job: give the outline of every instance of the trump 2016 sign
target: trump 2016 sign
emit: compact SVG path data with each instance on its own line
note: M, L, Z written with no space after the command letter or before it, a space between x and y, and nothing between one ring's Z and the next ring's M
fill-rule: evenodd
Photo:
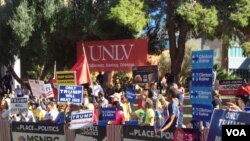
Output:
M84 47L86 54L90 70L93 71L131 71L133 66L141 66L146 65L147 61L148 40L144 39L139 39L137 40L124 40L102 41L77 42L77 57L79 58L83 53L83 47Z

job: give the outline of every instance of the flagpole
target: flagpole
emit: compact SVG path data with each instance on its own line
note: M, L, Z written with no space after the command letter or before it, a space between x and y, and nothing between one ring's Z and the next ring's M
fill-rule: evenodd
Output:
M84 58L86 59L87 66L88 65L88 61L86 55L84 44L82 41L82 46ZM91 77L89 67L87 67L88 72L90 76L89 75L90 79L90 85L91 83Z
M54 74L53 79L55 79L56 73L56 61L54 61Z

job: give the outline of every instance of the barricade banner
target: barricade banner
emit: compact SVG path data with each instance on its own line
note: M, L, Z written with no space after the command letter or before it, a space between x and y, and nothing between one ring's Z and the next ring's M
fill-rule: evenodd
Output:
M88 127L75 130L76 134L76 136L75 141L107 141L106 128L106 126L91 126L93 127Z
M45 94L44 87L44 81L38 80L28 80L30 86L32 91L33 96L37 97L41 97L40 96Z
M222 133L222 125L250 125L250 113L244 112L233 111L223 110L214 110L210 126L208 136L207 141L221 141Z
M54 96L53 90L51 84L45 84L44 86L46 97L47 98L53 98Z
M154 126L138 126L124 125L123 128L123 132L122 130L123 136L123 141L157 141L173 141L173 132L155 132Z
M67 102L81 105L82 104L83 94L83 86L66 86L60 85L59 88L59 102Z
M19 122L12 122L12 137L13 141L43 141L41 140L48 141L66 141L66 136L64 132L64 125L60 125L51 123L37 123Z
M200 141L200 134L198 130L191 129L185 128L179 128L175 130L174 135L174 141Z
M158 82L158 67L157 65L154 65L150 66L136 66L132 67L133 75L134 84L135 83L151 83Z
M11 98L10 109L10 113L12 114L16 114L27 113L28 111L28 99L26 98Z
M75 111L71 112L71 120L69 129L77 129L90 126L93 126L93 111L91 110L85 110L81 111Z

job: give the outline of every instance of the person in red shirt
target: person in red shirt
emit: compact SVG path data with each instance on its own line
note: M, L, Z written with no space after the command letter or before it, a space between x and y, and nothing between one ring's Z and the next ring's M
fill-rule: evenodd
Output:
M244 80L241 86L238 87L237 92L236 94L239 95L247 95L245 94L250 95L250 85L246 82L248 81Z

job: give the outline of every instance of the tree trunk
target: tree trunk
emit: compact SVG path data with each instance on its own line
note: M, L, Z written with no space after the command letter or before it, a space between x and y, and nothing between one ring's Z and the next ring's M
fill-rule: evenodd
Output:
M229 40L225 39L224 39L222 43L222 52L221 67L223 69L228 70L228 54Z
M20 78L18 76L15 72L13 68L10 66L5 66L8 68L8 72L9 70L11 74L15 80L19 83L20 83L21 86L24 86L25 85L24 81Z
M175 15L174 6L174 2L175 1L171 0L166 1L168 2L168 6L167 13L168 17L167 21L167 25L169 40L169 47L171 63L171 70L174 74L175 72L175 66L173 65L176 59L176 55L177 51L175 50L177 50L176 39L175 32L176 34L175 25L176 27L175 22Z

